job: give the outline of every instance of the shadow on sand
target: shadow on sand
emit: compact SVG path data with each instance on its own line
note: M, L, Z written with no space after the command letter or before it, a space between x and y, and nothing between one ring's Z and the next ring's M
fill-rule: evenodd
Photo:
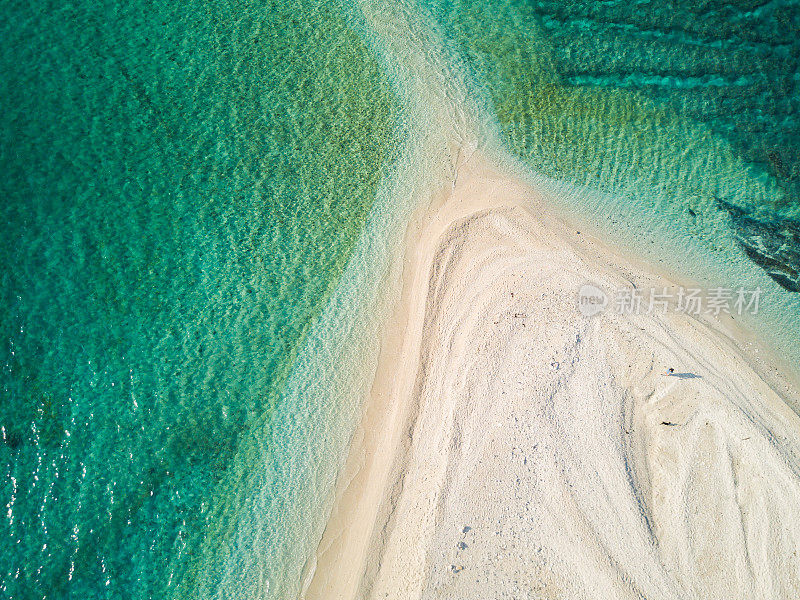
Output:
M671 373L670 377L672 377L680 379L689 379L702 378L702 376L692 373L688 372L678 373Z

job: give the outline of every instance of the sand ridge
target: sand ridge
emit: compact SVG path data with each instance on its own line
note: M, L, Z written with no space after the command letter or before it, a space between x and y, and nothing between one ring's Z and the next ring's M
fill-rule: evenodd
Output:
M474 153L453 184L416 216L407 234L402 296L384 335L377 376L337 491L337 499L304 594L304 598L800 598L800 420L787 404L798 400L796 385L777 374L770 380L729 323L695 319L681 314L619 315L609 311L588 319L576 310L577 289L588 281L606 290L632 284L645 288L675 284L548 214L544 199L522 184L500 175ZM665 367L673 366L682 377L662 377Z

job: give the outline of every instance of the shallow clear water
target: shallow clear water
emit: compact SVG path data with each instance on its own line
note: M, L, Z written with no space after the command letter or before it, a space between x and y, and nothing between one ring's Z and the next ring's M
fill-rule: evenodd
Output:
M0 58L2 238L0 414L3 518L0 522L0 587L7 598L295 597L324 523L329 497L374 362L386 267L414 200L444 175L452 141L476 138L487 151L553 192L553 202L617 242L666 267L713 284L763 286L769 295L757 325L789 359L800 358L798 271L800 267L800 134L797 116L800 11L796 3L726 4L659 2L432 2L421 6L401 0L344 8L333 2L91 3L8 7L0 32L5 42Z
M527 2L507 0L495 3L439 2L433 10L452 44L453 52L465 58L487 110L495 116L502 146L522 162L516 165L532 180L551 189L554 202L614 242L705 285L764 289L762 314L749 321L794 365L800 360L800 260L800 122L798 116L800 41L800 3L795 1L762 3L654 2Z
M241 476L231 469L237 454L271 419L304 337L340 278L374 201L379 179L393 152L392 95L371 54L339 10L324 3L190 3L18 5L4 19L2 77L2 265L2 483L4 515L0 529L0 570L4 597L170 597L177 588L191 597L212 517L228 510L225 492Z

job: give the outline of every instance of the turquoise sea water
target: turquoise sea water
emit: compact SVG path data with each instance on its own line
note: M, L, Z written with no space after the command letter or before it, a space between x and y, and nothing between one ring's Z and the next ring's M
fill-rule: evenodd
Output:
M339 278L371 208L381 173L393 153L392 95L373 58L337 8L321 3L219 3L187 4L16 5L3 26L2 202L2 410L3 520L0 529L3 597L17 598L166 598L182 592L191 598L212 518L229 510L219 490L236 486L233 462L274 411L302 341Z
M800 123L798 116L800 89L800 2L767 2L533 2L505 0L495 3L437 2L432 11L456 54L463 58L500 132L501 151L522 159L521 168L537 183L549 188L557 204L610 240L707 286L763 288L765 301L759 318L750 322L793 364L800 362Z
M377 306L387 261L415 194L449 137L484 136L483 148L552 190L555 204L655 262L716 284L763 286L770 298L758 323L787 358L800 358L800 127L798 123L800 14L797 3L437 1L421 5L399 1L345 7L333 2L276 2L11 4L4 13L0 61L1 260L0 493L0 591L8 598L296 598L307 562L321 536L326 506L374 359ZM486 130L466 131L472 122L490 124Z

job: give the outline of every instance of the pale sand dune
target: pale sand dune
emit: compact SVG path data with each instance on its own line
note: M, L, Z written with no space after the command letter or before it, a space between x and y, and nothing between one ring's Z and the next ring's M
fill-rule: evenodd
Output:
M587 319L576 310L577 289L588 280L608 290L633 283L645 289L673 284L546 214L542 201L530 190L477 164L461 167L458 182L409 228L401 299L386 332L376 380L351 451L305 598L545 598L582 599L665 598L751 599L800 598L800 420L785 402L797 402L797 387L770 365L758 363L730 322L703 322L675 313L626 317L609 312ZM669 365L693 378L662 377Z

